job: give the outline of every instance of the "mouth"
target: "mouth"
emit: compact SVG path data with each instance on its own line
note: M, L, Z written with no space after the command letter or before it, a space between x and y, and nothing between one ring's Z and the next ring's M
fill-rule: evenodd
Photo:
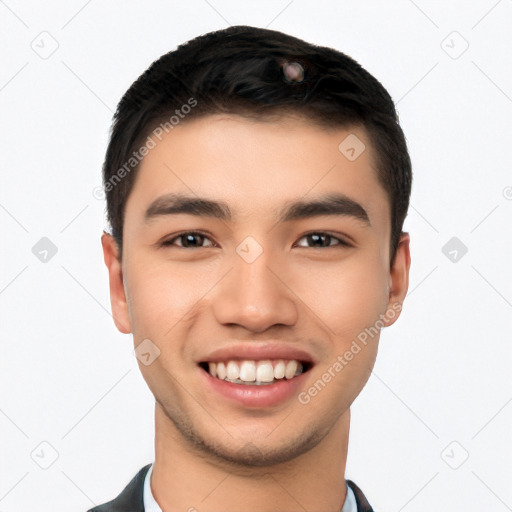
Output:
M309 371L313 365L309 361L293 359L240 360L234 359L222 361L204 361L199 363L199 367L215 379L235 384L249 386L270 386L281 381L290 381Z
M314 355L296 346L290 344L271 342L254 343L246 342L230 344L219 348L197 360L197 364L201 385L215 405L227 403L245 410L272 411L291 403L309 381L309 373L318 361Z

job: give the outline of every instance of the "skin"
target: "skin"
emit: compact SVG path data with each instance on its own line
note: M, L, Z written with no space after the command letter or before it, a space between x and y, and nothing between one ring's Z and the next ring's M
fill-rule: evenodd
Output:
M116 244L110 234L102 234L104 257L109 273L111 305L116 325L122 333L133 333L134 346L149 338L160 350L160 355L148 366L138 362L142 375L155 397L155 461L151 482L152 493L165 512L182 510L264 512L302 510L339 512L347 495L344 483L350 421L350 406L367 382L375 362L380 334L374 335L308 404L300 403L296 396L274 407L246 408L211 393L201 381L197 361L217 348L235 343L275 341L299 347L312 355L318 363L309 371L302 391L309 389L348 348L361 332L384 316L384 327L395 322L407 291L410 265L409 234L403 233L392 265L389 256L391 222L389 198L377 180L371 145L363 128L324 129L302 118L283 117L280 121L256 121L233 115L213 115L178 124L143 160L126 205L122 261L118 261ZM324 216L277 224L274 216L287 201L313 198L331 192L340 192L359 202L368 211L371 227L349 216ZM189 215L162 216L146 223L143 213L154 199L167 192L179 192L226 202L235 214L232 222ZM350 132L363 141L367 149L354 161L349 161L337 147ZM248 235L257 240L264 252L251 264L242 259L235 249ZM197 247L186 248L184 238L175 239L173 247L159 245L185 231L203 231L206 237L192 238ZM316 243L304 235L310 232L326 232L353 245L349 248L326 236Z

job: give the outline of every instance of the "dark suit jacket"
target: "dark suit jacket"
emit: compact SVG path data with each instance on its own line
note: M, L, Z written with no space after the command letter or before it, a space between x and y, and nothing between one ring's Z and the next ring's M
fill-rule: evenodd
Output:
M86 512L144 512L143 495L144 483L145 477L151 465L152 464L148 464L141 469L118 496L113 500L101 505L94 507ZM355 483L350 480L346 480L348 486L353 490L356 500L358 512L374 512L363 493Z

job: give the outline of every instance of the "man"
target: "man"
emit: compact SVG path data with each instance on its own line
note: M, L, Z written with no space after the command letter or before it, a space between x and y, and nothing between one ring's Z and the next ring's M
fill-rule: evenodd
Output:
M373 510L360 488L345 476L351 405L369 379L375 360L381 329L397 320L407 291L410 264L409 235L401 231L408 209L412 177L410 159L392 100L381 84L351 58L332 49L315 46L279 32L237 25L196 38L157 60L129 89L118 105L103 170L111 234L102 234L104 257L109 272L111 303L115 324L122 333L132 333L140 370L155 398L155 462L142 468L117 498L90 511L239 512L294 511L349 512Z

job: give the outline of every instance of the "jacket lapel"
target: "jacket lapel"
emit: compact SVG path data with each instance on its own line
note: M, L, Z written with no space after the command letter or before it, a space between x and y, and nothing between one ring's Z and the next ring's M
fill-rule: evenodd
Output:
M113 500L104 504L94 507L86 512L144 512L143 494L145 477L151 465L150 463L142 468L128 484L122 492Z
M356 499L357 507L357 512L374 512L371 506L363 493L359 487L352 481L347 479L346 482L349 487L353 490Z

